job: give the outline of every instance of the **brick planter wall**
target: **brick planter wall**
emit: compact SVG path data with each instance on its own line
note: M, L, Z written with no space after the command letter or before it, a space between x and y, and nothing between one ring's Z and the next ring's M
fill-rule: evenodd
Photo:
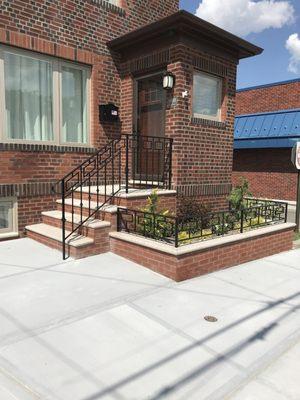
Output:
M222 269L292 249L292 244L294 232L294 224L281 224L280 226L263 228L242 234L212 240L200 243L198 251L194 249L196 245L188 245L180 247L176 255L176 249L171 247L173 254L166 252L166 247L171 248L167 245L162 245L160 252L159 248L159 244L148 239L133 237L127 234L113 233L110 234L111 251L121 256L144 266L156 272L166 276L176 281L181 281ZM184 254L179 254L182 249L187 252ZM141 245L147 243L154 248L143 245Z

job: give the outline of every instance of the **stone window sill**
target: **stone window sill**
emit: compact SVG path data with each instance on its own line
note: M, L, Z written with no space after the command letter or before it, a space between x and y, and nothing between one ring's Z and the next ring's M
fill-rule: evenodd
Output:
M0 241L3 240L10 239L14 239L19 237L19 233L17 232L8 232L6 233L0 233Z

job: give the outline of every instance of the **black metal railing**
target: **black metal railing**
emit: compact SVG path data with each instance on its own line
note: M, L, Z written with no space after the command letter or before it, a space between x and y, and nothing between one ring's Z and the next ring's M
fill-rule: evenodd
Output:
M172 171L172 152L173 140L169 138L152 136L132 135L126 135L126 151L128 152L128 156L126 162L129 172L131 171L131 179L127 180L129 186L134 187L148 186L170 189L171 187Z
M133 210L118 208L118 231L122 231L139 235L148 238L154 239L177 247L181 245L229 234L239 233L273 224L287 222L288 204L283 202L274 202L248 198L250 199L245 199L246 203L246 207L240 210L233 210L207 213L202 215L198 218L181 218L170 215L154 214L138 210Z
M109 204L121 189L128 193L131 187L141 186L171 188L172 164L172 139L166 138L149 136L140 138L136 135L121 135L120 137L112 140L74 169L53 186L53 192L61 195L62 223L62 244L63 258L66 259L66 244L73 234L81 230L82 226L92 217L96 215L105 205ZM67 222L66 212L68 206L71 216ZM65 229L68 222L68 230Z

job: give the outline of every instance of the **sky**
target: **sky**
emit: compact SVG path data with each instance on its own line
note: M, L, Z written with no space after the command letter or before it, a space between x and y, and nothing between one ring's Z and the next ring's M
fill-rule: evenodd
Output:
M261 47L265 50L261 55L240 61L238 69L238 76L237 87L242 88L287 80L300 78L300 0L180 0L180 7L192 13Z

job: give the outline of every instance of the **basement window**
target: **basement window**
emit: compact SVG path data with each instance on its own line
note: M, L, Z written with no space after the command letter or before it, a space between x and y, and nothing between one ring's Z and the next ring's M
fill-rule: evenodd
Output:
M203 72L195 72L193 82L193 117L207 119L217 121L221 121L221 109L222 87L222 79L213 75L208 74Z
M17 202L15 198L1 198L0 201L0 238L7 235L7 234L16 232L18 231L17 226Z
M3 94L0 103L1 107L0 112L4 117L2 121L2 141L10 142L29 143L41 142L50 144L87 145L89 141L89 85L90 69L84 66L31 52L3 46L0 49L0 89Z

